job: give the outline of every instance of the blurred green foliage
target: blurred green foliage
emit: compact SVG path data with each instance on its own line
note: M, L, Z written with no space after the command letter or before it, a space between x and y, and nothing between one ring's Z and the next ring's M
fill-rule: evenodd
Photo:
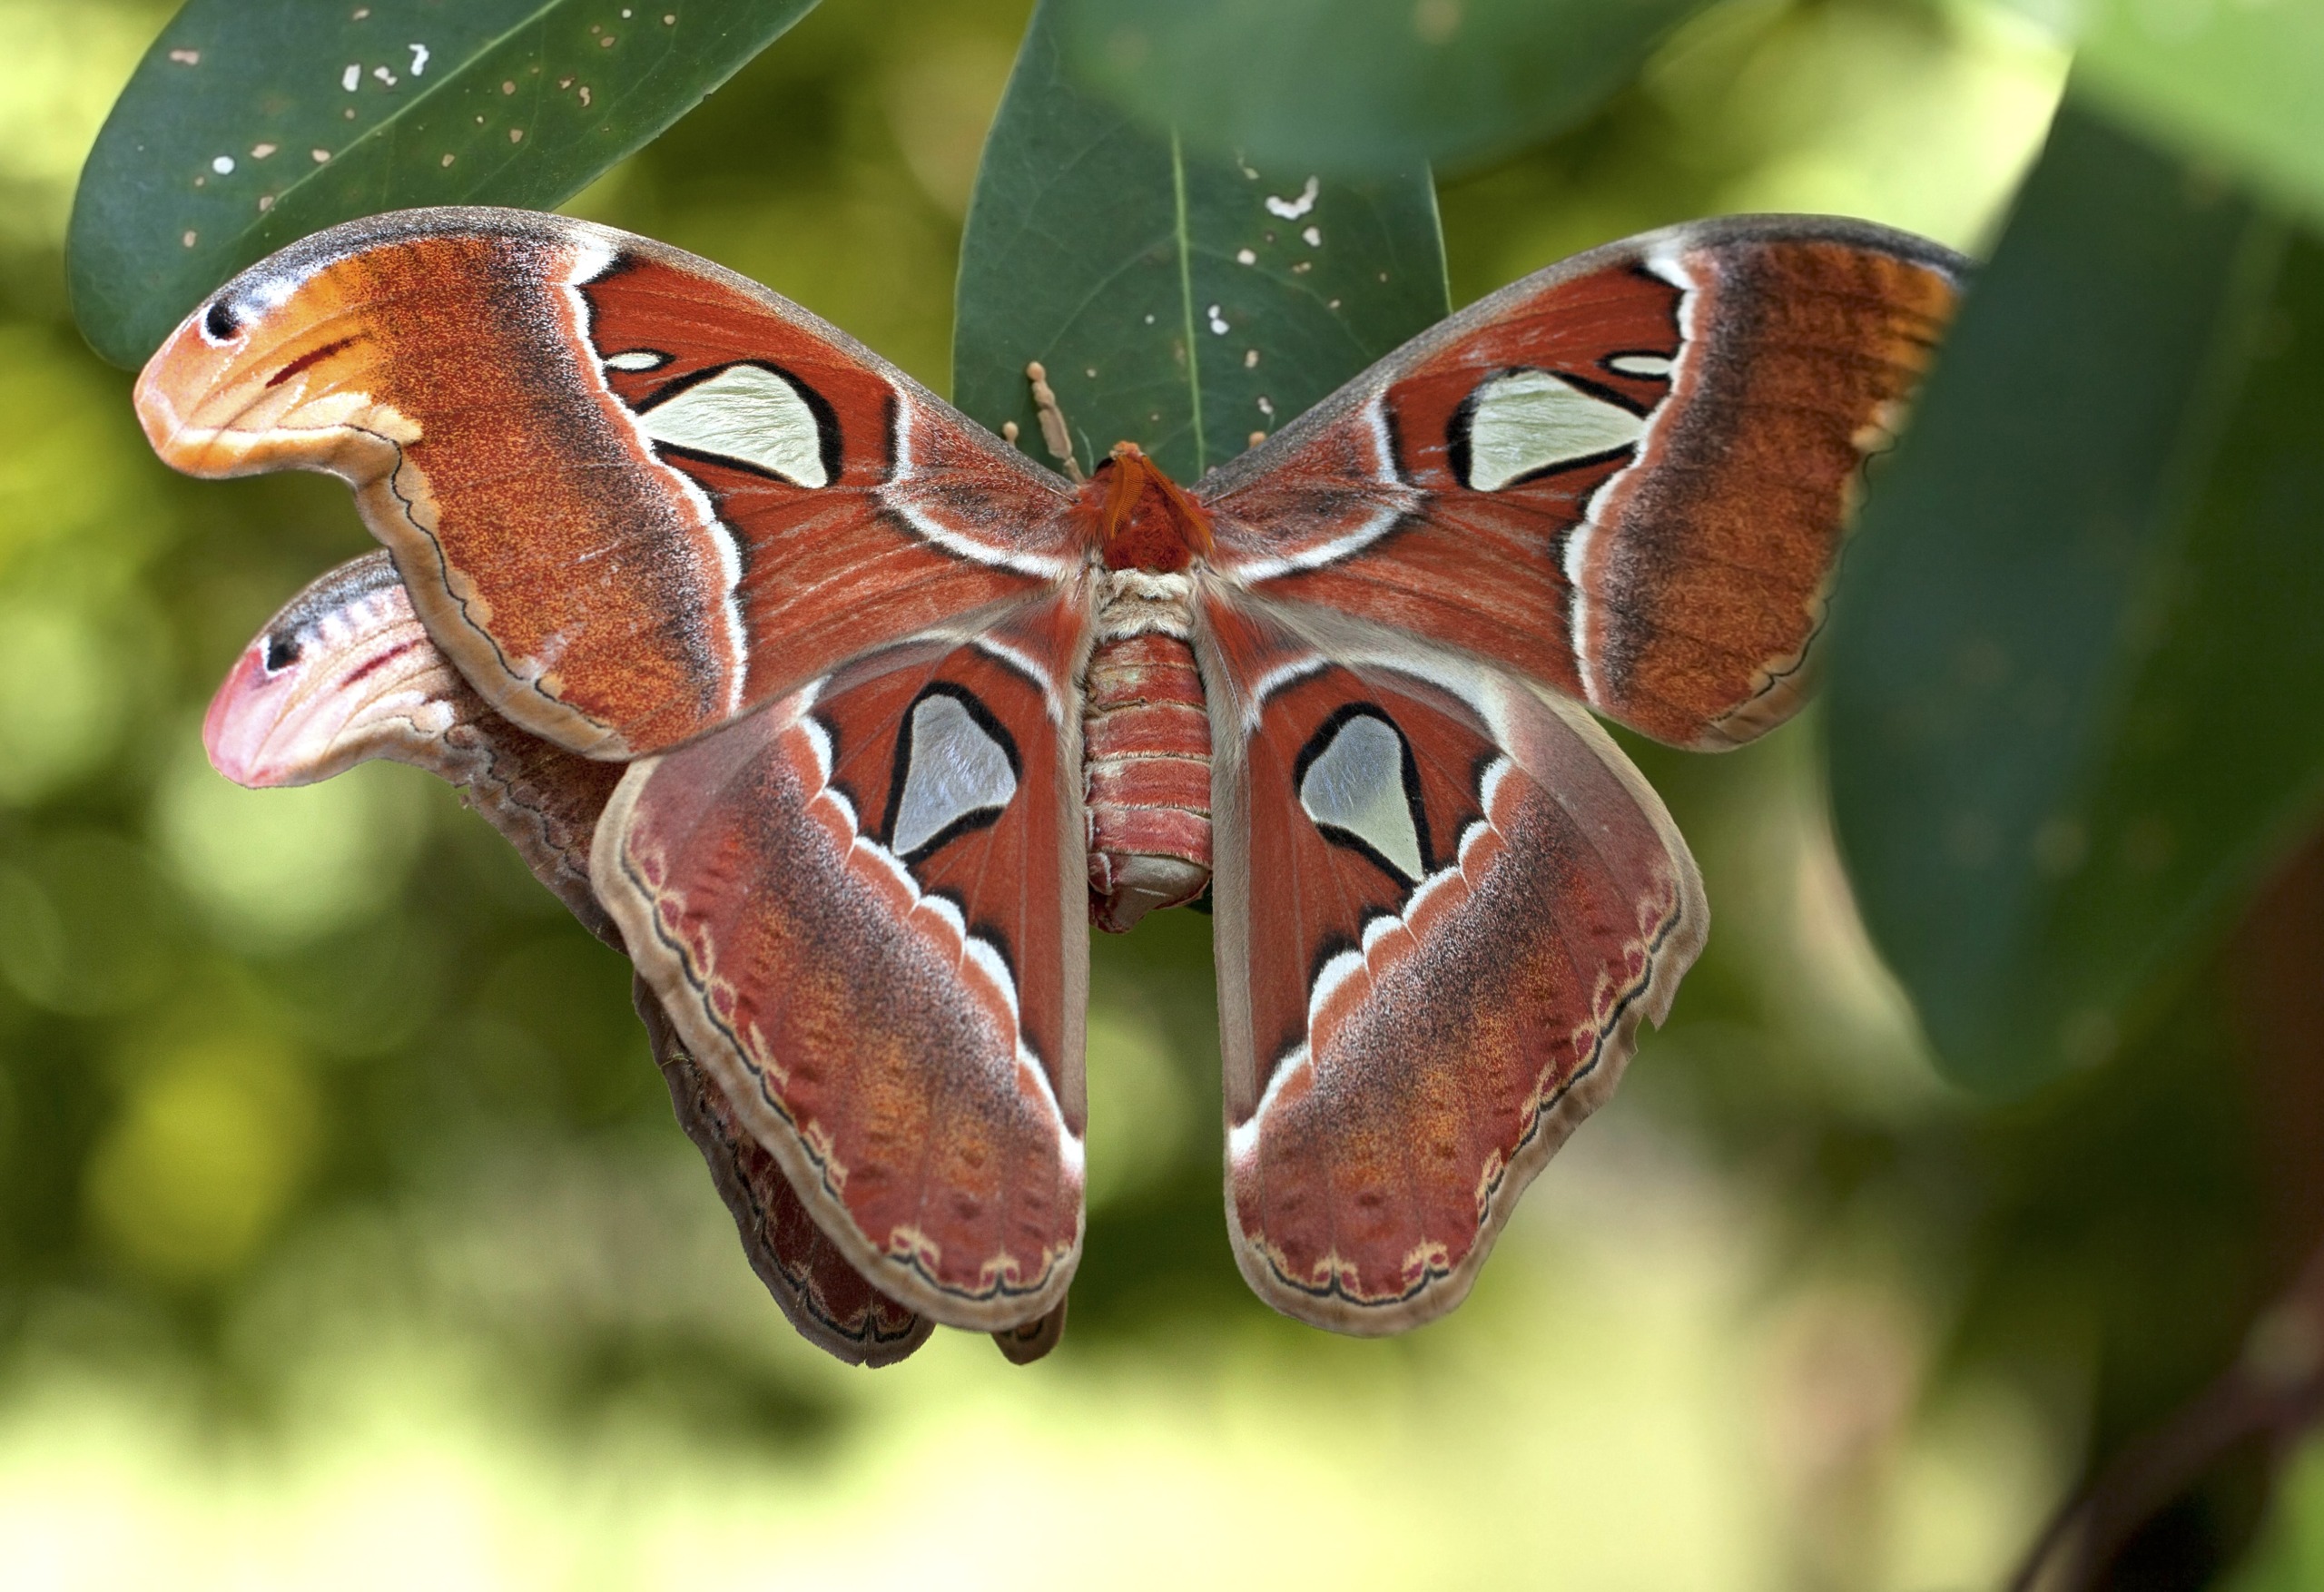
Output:
M238 792L202 768L195 722L214 680L284 595L366 544L340 488L323 480L175 481L144 450L119 376L76 343L64 318L64 216L79 156L165 16L130 0L0 0L0 1557L55 1584L651 1586L701 1582L1176 1586L1203 1580L1887 1589L1993 1584L2082 1460L2152 1422L2228 1359L2312 1215L2280 1056L2230 1020L2236 952L2188 944L2181 977L2111 1064L2004 1106L1974 1104L1937 1079L1907 1007L1866 943L1825 821L1813 722L1718 761L1633 748L1702 858L1718 920L1709 949L1620 1095L1546 1174L1463 1310L1408 1340L1343 1341L1275 1319L1241 1285L1222 1232L1208 923L1177 912L1093 947L1090 1233L1065 1347L1027 1373L955 1333L896 1371L851 1375L793 1338L752 1278L645 1053L619 961L580 933L485 827L412 771L374 765L309 791ZM1673 34L1607 105L1562 136L1439 185L1456 303L1579 248L1686 216L1741 209L1837 209L1981 246L2039 142L2063 72L2059 47L2006 13L1929 0L1725 0ZM574 205L766 280L943 388L963 215L1027 8L1021 0L832 0ZM2259 1478L2230 1472L2157 1525L2139 1551L2154 1586L2203 1585L2258 1528Z
M2070 100L1890 464L1878 474L1837 605L1830 654L1832 781L1840 835L1866 917L1954 1075L1979 1088L2025 1090L2069 1067L2102 1065L2179 986L2191 949L2247 900L2258 876L2312 824L2324 787L2324 717L2311 683L2324 673L2324 640L2309 621L2324 599L2324 473L2318 426L2324 387L2304 354L2324 338L2316 250L2260 205Z
M2136 4L2134 0L2091 0L2074 18L2083 42L2082 70L2090 90L2122 114L2177 144L2182 142L2315 220L2324 217L2324 94L2318 93L2319 64L2324 64L2324 9L2311 5Z
M1175 126L1215 158L1239 157L1355 175L1433 162L1475 162L1575 126L1627 83L1664 37L1706 0L1207 0L1156 7L1125 0L1055 0L1060 38L1079 74L1157 128Z
M2312 1444L2296 1459L2284 1485L2279 1516L2248 1567L2233 1581L2233 1592L2300 1592L2324 1583L2324 1444Z

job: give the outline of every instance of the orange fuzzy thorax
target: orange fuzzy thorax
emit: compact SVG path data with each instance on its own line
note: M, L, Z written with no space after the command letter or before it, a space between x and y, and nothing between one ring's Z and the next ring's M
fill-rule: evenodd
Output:
M1108 568L1173 573L1184 570L1195 556L1209 555L1214 545L1210 521L1205 511L1133 443L1123 441L1082 486L1078 508Z

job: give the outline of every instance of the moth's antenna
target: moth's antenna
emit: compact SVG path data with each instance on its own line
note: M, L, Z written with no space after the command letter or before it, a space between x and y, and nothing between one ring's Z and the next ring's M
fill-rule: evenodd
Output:
M1075 455L1071 436L1055 395L1047 381L1045 367L1039 361L1031 361L1025 367L1044 442L1052 457L1059 461L1068 478L1078 485L1086 478Z

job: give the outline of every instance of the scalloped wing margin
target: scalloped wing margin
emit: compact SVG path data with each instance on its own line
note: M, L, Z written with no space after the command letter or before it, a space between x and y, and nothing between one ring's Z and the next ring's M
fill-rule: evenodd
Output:
M1229 1228L1246 1280L1275 1308L1314 1324L1362 1336L1397 1332L1438 1317L1463 1299L1517 1199L1558 1145L1614 1088L1644 1020L1661 1022L1708 930L1708 909L1692 858L1659 799L1586 711L1500 671L1347 627L1321 644L1274 614L1212 602L1202 651L1215 693L1217 954L1225 1052Z

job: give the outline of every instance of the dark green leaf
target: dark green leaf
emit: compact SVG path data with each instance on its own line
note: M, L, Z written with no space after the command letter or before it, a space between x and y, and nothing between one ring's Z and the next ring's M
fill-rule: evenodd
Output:
M74 312L97 351L122 365L138 365L194 304L232 273L304 235L357 216L405 206L473 203L552 207L664 129L812 7L814 0L641 0L631 9L581 0L192 0L164 29L113 109L84 169L68 241Z
M963 239L954 346L955 401L990 427L1016 421L1027 450L1044 458L1024 370L1029 360L1045 362L1086 467L1117 440L1135 440L1184 482L1245 449L1252 433L1272 431L1447 311L1445 275L1432 185L1424 169L1354 183L1324 182L1304 170L1206 160L1075 88L1062 72L1055 5L1037 11L987 144Z
M2098 0L2082 9L2079 65L2085 86L2155 132L2221 161L2315 217L2324 217L2324 6L2309 4L2155 4L2151 0Z
M1575 126L1633 76L1655 44L1706 0L1069 0L1063 20L1076 71L1155 126L1179 125L1190 142L1216 153L1353 173L1480 158Z
M1902 450L1878 480L1852 553L1831 637L1830 771L1838 829L1868 926L1912 994L1948 1071L1969 1085L2015 1089L2109 1054L2200 947L2194 942L2309 813L2324 767L2324 248L2286 237L2268 213L2070 103L1945 349Z

